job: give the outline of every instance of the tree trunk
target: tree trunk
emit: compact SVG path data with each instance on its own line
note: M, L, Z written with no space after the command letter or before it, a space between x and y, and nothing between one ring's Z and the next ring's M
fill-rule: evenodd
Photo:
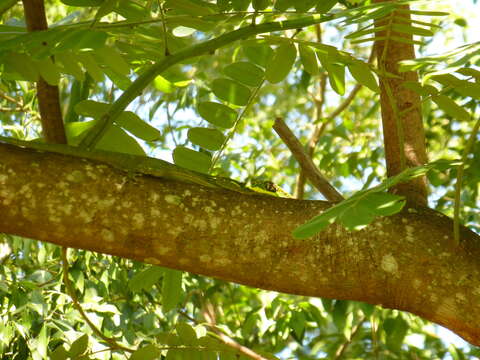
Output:
M218 190L141 175L133 177L108 165L62 155L19 148L11 145L0 144L0 232L32 238L74 248L81 248L218 278L260 288L295 294L362 301L411 312L449 328L473 344L480 345L480 327L477 320L480 316L480 237L463 227L461 245L453 250L448 247L452 233L452 220L427 208L410 208L396 216L378 219L364 230L349 232L334 224L321 233L306 240L296 240L291 235L292 230L329 206L327 202L286 199L260 195L252 196L224 190Z

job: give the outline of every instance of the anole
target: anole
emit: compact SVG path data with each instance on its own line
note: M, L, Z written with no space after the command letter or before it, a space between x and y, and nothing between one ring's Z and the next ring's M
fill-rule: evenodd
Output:
M86 159L107 164L129 174L140 174L200 185L212 188L225 189L247 194L265 194L277 196L274 192L250 189L244 184L229 178L217 176L210 176L180 167L163 160L154 158L100 150L89 151L81 148L62 144L43 143L31 141L26 141L13 138L0 136L0 143L8 144L33 150L43 152L50 152L67 156Z

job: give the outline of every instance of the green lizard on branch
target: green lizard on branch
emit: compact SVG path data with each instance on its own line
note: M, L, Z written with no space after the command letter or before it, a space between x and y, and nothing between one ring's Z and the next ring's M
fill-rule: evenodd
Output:
M42 152L50 152L67 156L86 159L106 164L130 174L147 175L177 181L200 185L205 187L229 190L251 195L258 195L260 194L278 196L276 193L256 186L253 190L242 183L226 177L216 176L210 176L180 167L160 159L129 154L119 153L101 150L96 150L90 151L77 147L66 145L26 141L9 137L0 136L0 144L6 144Z

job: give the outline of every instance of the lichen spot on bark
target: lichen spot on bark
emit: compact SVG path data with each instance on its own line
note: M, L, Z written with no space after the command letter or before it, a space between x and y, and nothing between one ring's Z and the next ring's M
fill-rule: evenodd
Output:
M398 270L398 264L395 258L392 254L387 254L382 257L381 263L381 267L384 271L393 275L397 274Z
M111 230L107 229L102 229L100 234L102 239L104 240L104 241L109 243L114 242L115 238L114 234Z
M86 180L86 176L82 171L78 170L75 170L68 174L67 173L66 179L67 181L75 183L80 183L85 181Z
M133 226L135 229L139 229L143 228L145 223L145 219L142 213L135 213L132 217L132 222Z
M181 203L181 198L179 196L175 195L168 194L167 196L166 194L164 198L167 203L173 205L180 205Z

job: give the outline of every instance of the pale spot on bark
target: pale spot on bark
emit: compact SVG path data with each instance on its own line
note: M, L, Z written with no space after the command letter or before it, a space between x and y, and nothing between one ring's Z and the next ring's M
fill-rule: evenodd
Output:
M135 229L139 229L143 228L145 221L144 217L142 213L135 213L132 218L132 224Z
M164 198L166 202L173 205L177 205L181 204L181 198L179 196L175 195L169 195L165 195L165 197Z
M100 234L102 238L105 242L113 242L115 239L114 233L111 230L107 229L102 229L100 233Z
M158 259L151 257L149 257L144 259L145 262L148 263L155 265L160 265L161 263Z
M382 257L381 263L381 267L384 271L389 273L392 274L396 274L398 271L398 264L394 256L390 254L387 254Z
M201 262L205 262L206 263L211 262L212 259L211 258L209 255L203 254L205 255L201 255L199 259Z

